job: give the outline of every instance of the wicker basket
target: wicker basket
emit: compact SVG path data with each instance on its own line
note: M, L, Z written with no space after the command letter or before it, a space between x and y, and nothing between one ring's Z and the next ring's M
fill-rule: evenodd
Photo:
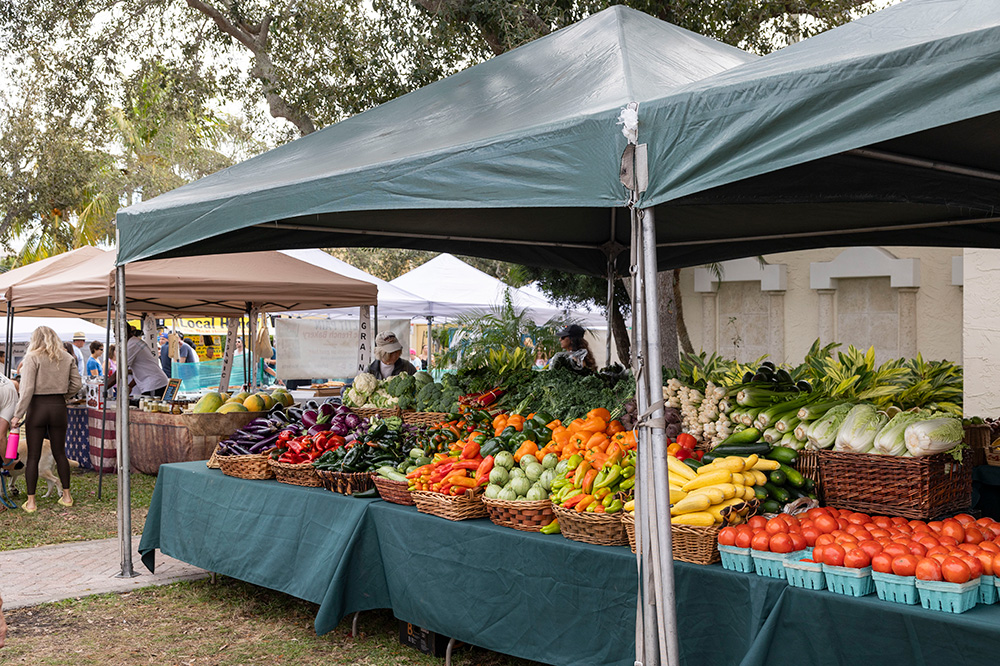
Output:
M543 527L551 523L555 518L550 500L528 501L512 501L484 498L483 502L487 509L490 520L497 525L523 531L537 532Z
M488 517L487 510L482 500L483 489L479 488L459 496L452 496L429 491L411 491L411 496L418 511L455 521Z
M407 410L402 412L401 417L406 424L417 426L429 426L446 421L448 413L430 412L420 412Z
M717 537L722 525L703 527L671 524L673 559L695 564L707 565L722 560L718 550Z
M404 482L390 480L375 473L372 478L374 484L383 500L392 503L411 506L415 504L408 487L408 483Z
M972 464L968 457L963 463L956 463L950 455L944 454L911 458L894 456L837 452L824 450L819 452L820 469L825 503L867 513L881 513L915 519L929 520L945 514L966 510L971 506Z
M224 475L240 478L257 480L274 478L275 474L269 464L269 457L266 453L245 455L215 456Z
M400 408L387 409L373 408L358 408L352 407L351 410L359 416L368 419L374 417L387 418L401 416L402 412Z
M268 463L274 472L276 479L280 482L295 485L309 487L321 487L323 484L314 467L313 463L310 462L295 464L282 463L271 459Z
M802 475L804 478L811 479L816 483L815 493L820 500L822 500L821 490L822 490L819 465L819 451L802 449L798 453L798 460L794 466Z
M214 451L208 461L206 461L206 466L211 469L221 469L221 466L219 462L218 447Z
M626 532L630 549L631 549L632 553L636 553L635 515L624 510L621 515L621 520Z
M318 477L325 488L333 492L348 495L369 490L373 487L372 476L371 472L348 473L329 470L322 470L316 469L315 473Z
M970 425L964 425L964 441L971 449L971 461L973 466L986 465L986 453L991 445L991 429L988 424Z
M554 504L553 511L559 522L561 532L566 538L596 545L615 546L628 545L628 538L620 516L616 514L578 512L573 509L567 509Z

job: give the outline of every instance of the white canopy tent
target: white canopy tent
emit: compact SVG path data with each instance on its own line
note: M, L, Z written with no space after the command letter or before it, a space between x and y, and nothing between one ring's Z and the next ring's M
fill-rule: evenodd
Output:
M106 333L105 327L95 325L83 319L66 317L39 317L17 316L12 319L14 324L12 342L16 343L29 341L34 330L42 325L52 328L56 333L60 340L67 341L72 341L74 334L83 331L88 341L95 340L104 341ZM5 327L7 323L7 317L0 317Z

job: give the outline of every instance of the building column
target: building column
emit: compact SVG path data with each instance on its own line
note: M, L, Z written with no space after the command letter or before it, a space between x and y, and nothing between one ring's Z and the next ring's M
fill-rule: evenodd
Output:
M824 346L833 342L835 337L834 314L834 301L835 289L818 289L819 300L818 321L818 334L820 341L820 345Z
M903 358L914 358L917 354L917 296L918 288L914 287L898 288L898 305L899 331L898 335L899 353Z
M710 354L717 352L718 325L717 324L717 293L713 291L702 293L702 346L703 350Z
M784 291L768 291L768 298L768 354L773 362L780 363L784 361L784 336L785 332L784 315Z

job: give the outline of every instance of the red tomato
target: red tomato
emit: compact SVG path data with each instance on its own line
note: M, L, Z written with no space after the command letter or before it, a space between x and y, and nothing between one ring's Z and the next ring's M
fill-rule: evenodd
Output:
M837 520L838 525L840 530L845 530L848 525L850 524L846 517L842 514Z
M858 512L855 512L848 515L847 518L849 522L858 525L863 525L867 524L871 522L871 517L866 514Z
M907 535L908 537L912 535L913 531L909 524L905 523L894 525L894 529L903 534Z
M927 523L929 528L935 533L940 533L943 525L942 521L932 521Z
M830 516L828 509L824 508L812 508L807 511L805 515L811 520L815 521L819 516Z
M751 541L751 549L759 551L767 551L769 548L769 543L770 535L763 531L755 533Z
M867 553L870 558L883 551L883 545L873 540L867 540L859 543L859 547Z
M927 551L926 556L931 557L937 554L949 555L950 551L948 547L943 545L939 545L929 548Z
M779 532L771 535L769 541L769 550L774 553L791 553L794 549L790 535L784 532Z
M992 517L984 516L976 521L976 524L982 526L988 526L996 522Z
M788 534L792 540L793 550L797 551L799 550L803 550L809 546L808 542L804 535L797 532L792 532Z
M932 532L930 528L926 524L921 521L911 521L910 526L914 534L931 534Z
M942 570L940 562L930 557L926 557L919 560L915 572L916 578L920 580L933 581L942 581Z
M974 524L966 525L966 533L964 541L967 544L979 544L986 539L979 527Z
M881 573L892 573L892 566L893 556L883 551L873 556L871 560L871 565L874 571L877 571Z
M815 545L823 546L831 544L835 542L836 540L834 536L830 534L825 533L819 535L816 540Z
M891 519L885 516L874 516L871 521L876 525L881 528L886 528L892 525Z
M783 520L777 517L767 520L765 527L765 532L770 535L773 535L779 533L788 533L788 524Z
M940 563L942 563L951 554L947 553L943 553L937 552L939 553L934 553L928 556L934 559Z
M952 519L948 519L942 522L942 535L955 539L956 543L964 542L965 536L965 529L959 521Z
M994 576L1000 573L1000 553L994 553L992 559L992 564L994 572Z
M956 546L961 550L967 553L973 554L979 550L978 545L969 543L963 543Z
M915 575L915 570L920 558L912 554L908 554L895 557L892 562L892 573L901 576L911 576Z
M910 542L909 547L911 553L919 558L925 557L928 549L920 543L916 542Z
M808 527L814 527L814 521L807 517L805 518L800 518L799 522L800 526L804 529ZM802 515L807 515L806 513Z
M821 533L831 533L839 527L838 520L827 514L825 515L820 515L813 519L816 527Z
M823 545L818 545L813 548L812 559L816 562L821 563L825 563L825 553L827 546Z
M929 549L940 545L939 540L935 537L928 534L921 534L914 539L919 543L920 543Z
M737 532L735 544L737 547L744 548L748 548L750 547L753 535L753 531L749 526L744 524L739 526L736 528Z
M768 521L767 519L762 516L752 516L746 523L755 531L764 529Z
M816 544L817 538L822 534L814 527L803 527L801 534L804 538L808 546L812 547Z
M985 541L979 544L980 550L986 550L992 553L1000 553L1000 545L992 541Z
M890 520L894 526L899 526L908 524L908 520L905 518L896 516L890 518Z
M824 563L834 566L844 566L844 558L846 554L844 547L838 544L831 544L826 547L824 553Z
M730 546L735 546L737 534L737 529L733 526L728 526L721 529L717 537L719 545Z
M942 534L938 539L941 545L950 546L955 546L960 542L953 537Z
M870 535L869 531L865 527L861 525L852 523L847 527L846 531L847 533L860 539L863 537L867 539Z
M963 553L956 556L967 564L970 570L971 578L974 579L981 577L983 574L984 569L978 558L968 553Z
M957 521L964 526L971 523L975 523L975 518L967 513L960 513L952 518Z
M983 575L991 576L994 575L993 560L994 553L983 550L979 550L971 554L978 559L982 567Z
M884 547L883 551L895 558L900 556L912 554L907 546L897 543L892 543Z
M889 538L891 533L887 530L882 528L870 528L869 532L872 538L876 539L881 538Z
M968 582L971 578L971 572L967 564L957 557L947 557L941 565L943 580L954 583L963 583Z
M844 560L844 566L852 568L863 568L869 566L871 563L871 558L862 548L858 547L850 550L845 553Z

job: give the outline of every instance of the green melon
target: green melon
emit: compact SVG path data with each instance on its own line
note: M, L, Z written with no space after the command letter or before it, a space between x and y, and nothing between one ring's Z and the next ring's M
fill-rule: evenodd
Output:
M245 406L239 403L231 402L224 404L216 410L216 413L224 413L243 412L247 412L248 410Z
M216 392L209 392L200 398L193 408L193 413L212 413L218 411L224 402L222 395Z

